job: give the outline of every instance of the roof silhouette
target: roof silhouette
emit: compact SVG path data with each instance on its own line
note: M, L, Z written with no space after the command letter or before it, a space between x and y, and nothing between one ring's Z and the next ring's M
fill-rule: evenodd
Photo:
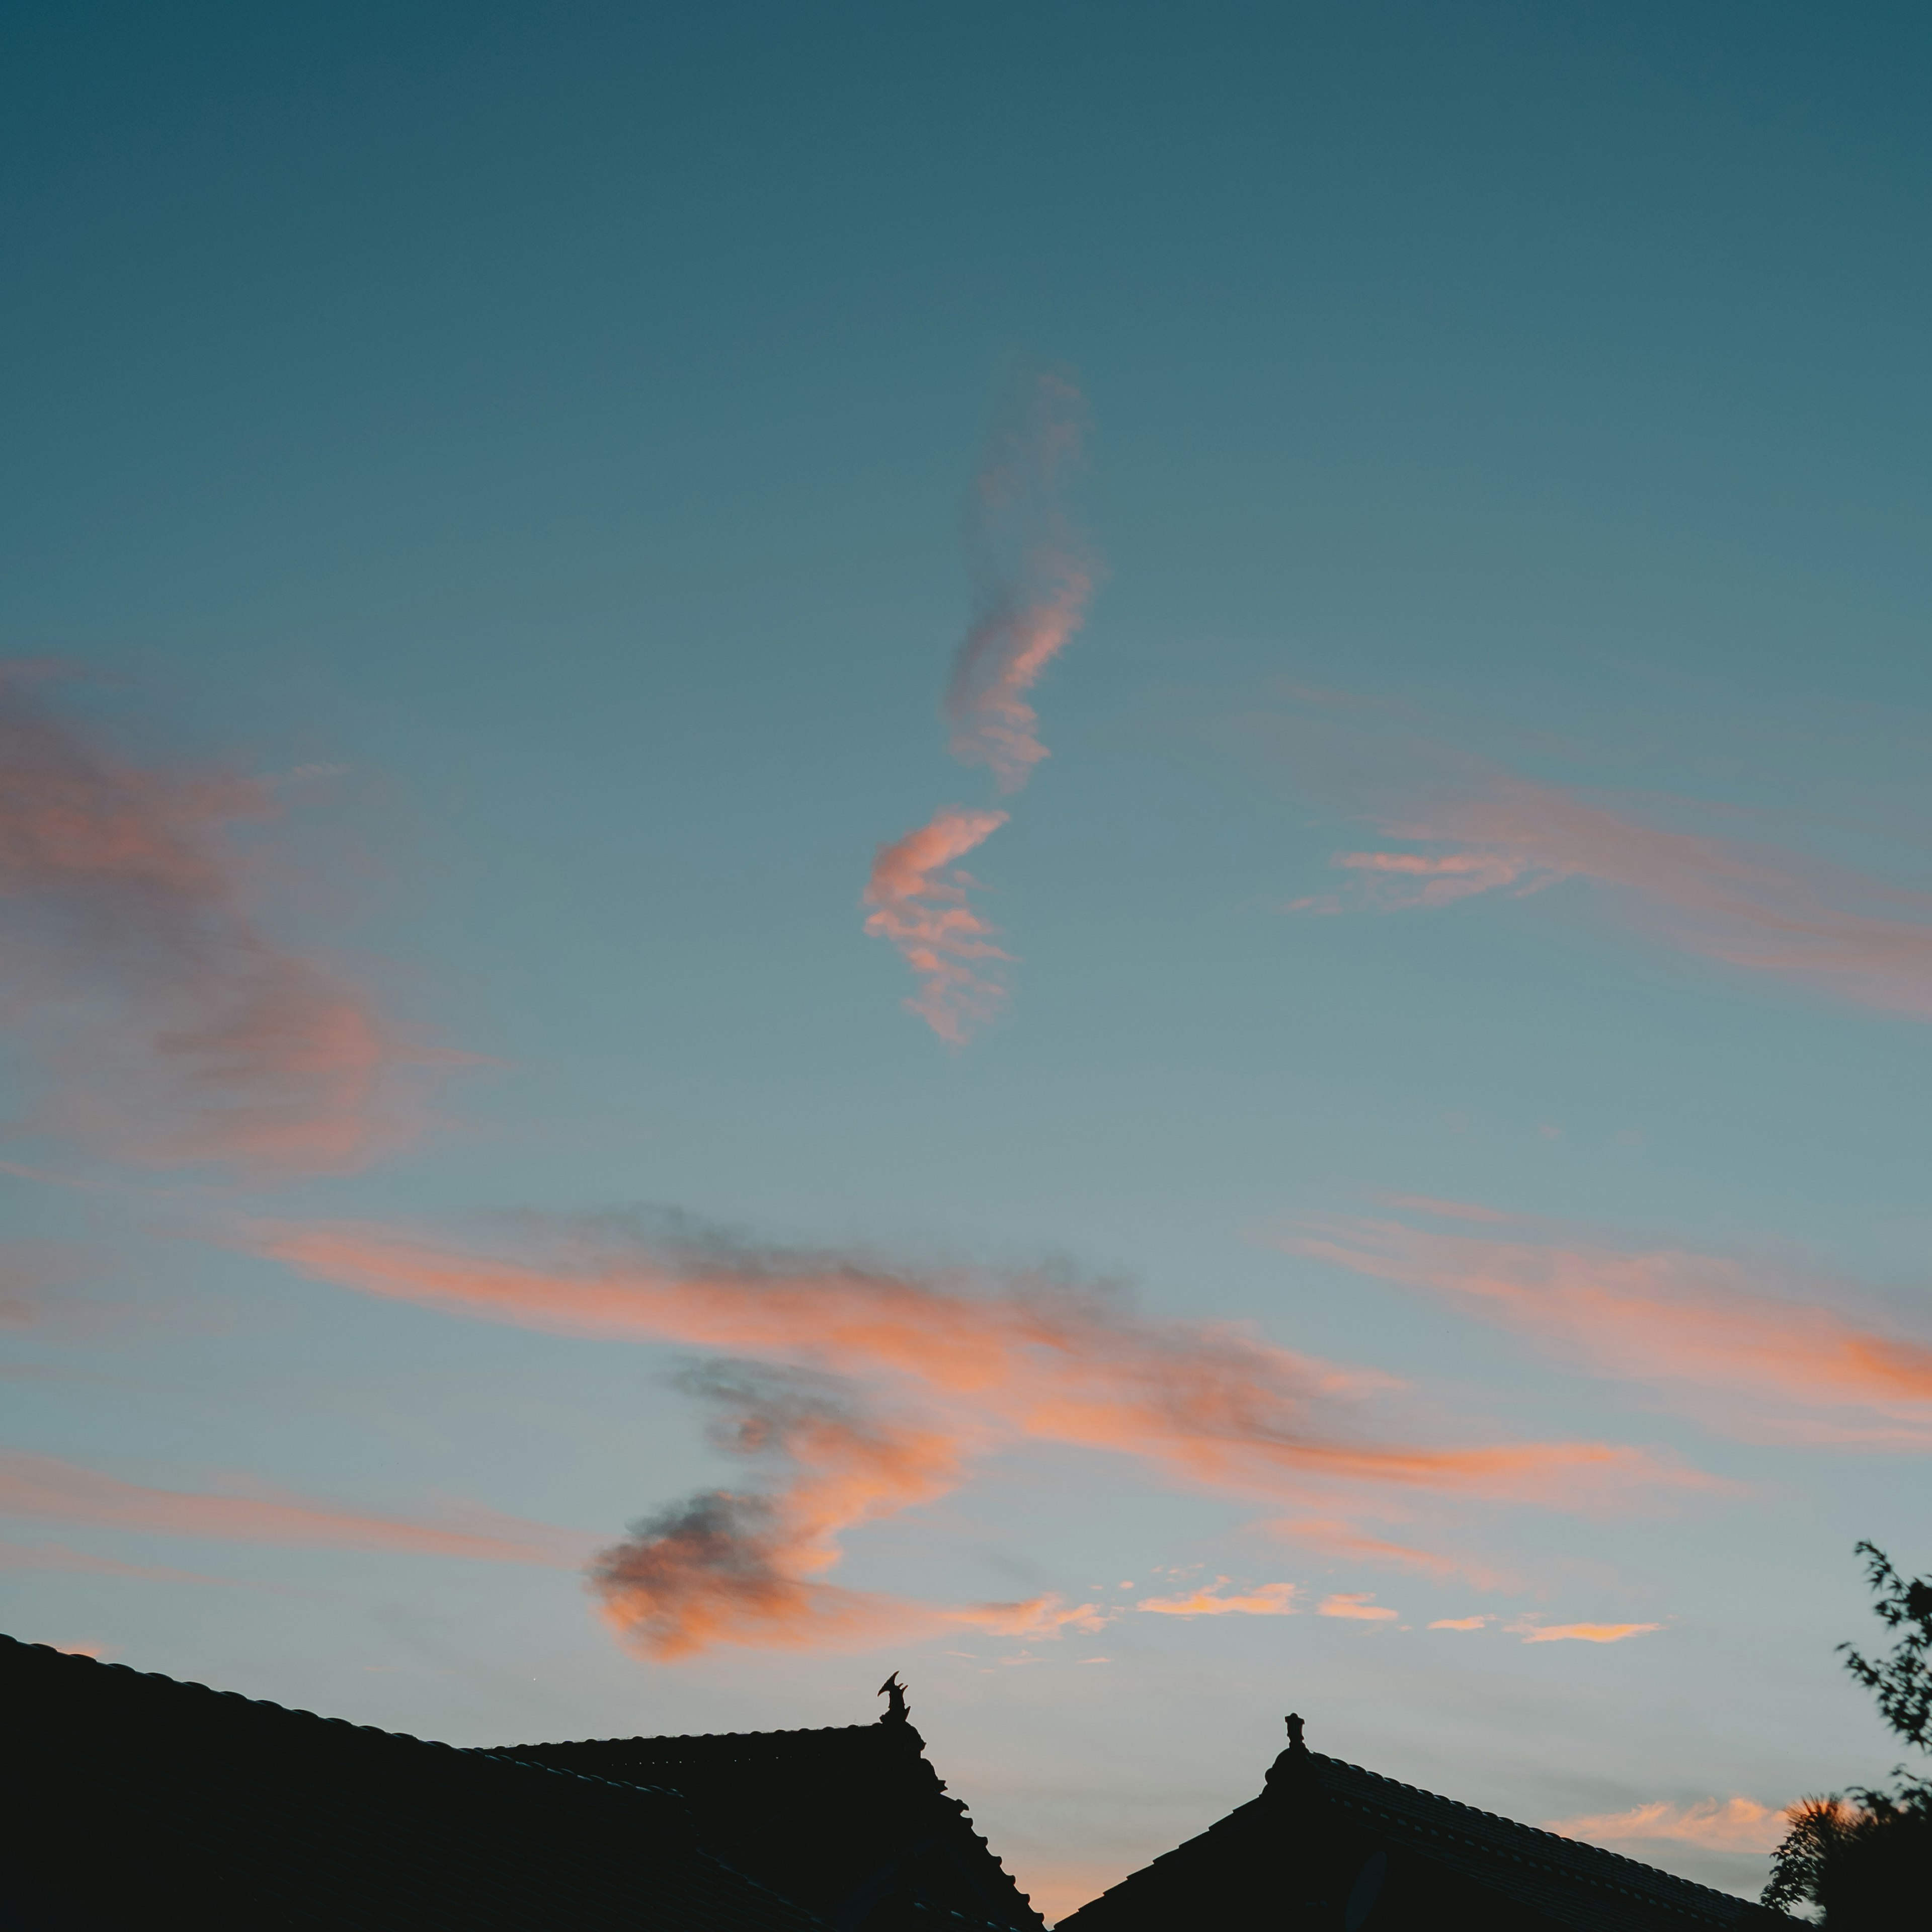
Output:
M9 1828L0 1857L0 1923L79 1932L370 1928L370 1932L514 1928L528 1932L811 1932L825 1922L733 1868L699 1842L688 1808L676 1793L424 1742L0 1637L0 1778Z
M897 1708L866 1725L776 1732L588 1741L506 1748L518 1760L628 1782L674 1787L686 1798L701 1837L734 1864L822 1913L835 1925L883 1932L945 1921L956 1927L994 1927L1004 1932L1037 1932L1044 1923L926 1758L921 1735Z
M1042 1923L935 1774L900 1700L876 1723L819 1730L458 1749L0 1637L0 1789L10 1829L0 1853L0 1924L80 1932L195 1928L195 1932L514 1928L524 1932L890 1932L944 1924L958 1932L1040 1932Z
M1059 1922L1059 1932L1132 1932L1190 1924L1268 1924L1334 1932L1772 1932L1793 1923L1782 1915L1603 1849L1509 1820L1309 1750L1297 1739L1275 1760L1262 1793Z

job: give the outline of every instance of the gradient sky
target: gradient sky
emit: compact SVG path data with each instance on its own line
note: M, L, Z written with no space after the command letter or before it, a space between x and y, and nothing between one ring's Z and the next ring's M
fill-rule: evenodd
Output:
M1932 27L1906 5L539 6L468 4L15 10L5 28L0 872L5 1147L0 1570L8 1630L288 1703L462 1743L866 1721L896 1666L942 1772L1051 1917L1252 1794L1294 1708L1317 1749L1738 1890L1755 1891L1784 1803L1888 1772L1895 1750L1832 1646L1875 1641L1853 1541L1926 1567L1932 1380L1925 1174L1932 962L1927 340Z

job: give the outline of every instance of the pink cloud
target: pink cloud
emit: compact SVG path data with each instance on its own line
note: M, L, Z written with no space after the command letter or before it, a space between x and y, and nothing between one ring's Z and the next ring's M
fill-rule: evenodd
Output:
M1094 563L1073 532L1063 502L1066 479L1080 458L1084 406L1077 391L1061 376L1039 376L1018 394L995 426L976 480L969 534L975 580L972 625L956 656L945 704L954 755L965 763L988 765L1003 792L1018 791L1048 752L1038 739L1036 714L1025 695L1082 625L1097 574Z
M1921 1018L1932 1017L1932 893L1899 890L1872 878L1777 849L1664 829L1587 802L1573 793L1491 770L1474 773L1464 766L1472 794L1427 804L1384 820L1391 836L1449 850L1340 853L1333 862L1354 875L1354 894L1298 899L1290 910L1334 913L1352 904L1386 912L1442 906L1474 895L1502 891L1521 896L1575 878L1592 880L1642 926L1670 944L1742 969L1767 974L1863 1005Z
M1580 1641L1601 1644L1616 1643L1637 1634L1654 1632L1664 1627L1654 1622L1608 1624L1586 1622L1547 1626L1527 1618L1504 1626L1509 1632L1520 1635L1526 1644L1563 1641Z
M994 928L972 910L968 896L976 881L953 864L1008 820L1006 812L943 808L928 824L879 848L862 902L872 908L865 931L893 943L919 980L920 992L904 1003L950 1044L963 1044L971 1028L992 1018L1004 999L1004 988L982 969L1010 957L994 942Z
M1916 1450L1932 1448L1932 1342L1760 1284L1761 1274L1733 1259L1666 1247L1628 1250L1574 1238L1513 1238L1422 1228L1390 1218L1312 1217L1298 1222L1277 1242L1286 1251L1438 1296L1461 1311L1528 1336L1593 1372L1683 1390L1702 1419L1748 1436ZM1518 1219L1515 1228L1533 1238L1543 1225Z
M1640 1450L1594 1442L1415 1444L1373 1427L1368 1406L1392 1393L1384 1379L1300 1355L1228 1325L1148 1320L1100 1294L1019 1276L920 1276L854 1256L633 1240L593 1226L544 1234L531 1261L459 1251L370 1226L261 1225L248 1244L306 1275L367 1294L554 1333L727 1351L740 1361L703 1386L736 1420L724 1440L761 1458L766 1478L755 1491L712 1492L643 1524L597 1573L614 1620L661 1654L686 1642L821 1641L878 1614L906 1622L916 1606L866 1605L830 1591L824 1575L845 1531L936 1498L989 1455L1026 1444L1052 1444L1130 1456L1168 1480L1232 1496L1345 1511L1366 1497L1410 1492L1576 1508L1718 1489L1709 1479Z
M36 1129L87 1142L136 1163L163 1167L213 1162L264 1174L347 1172L413 1134L420 1116L412 1076L443 1056L406 1042L368 994L335 968L276 945L250 910L251 872L229 828L273 818L280 809L268 782L218 772L171 770L135 764L92 742L40 702L32 668L0 668L0 970L7 985L0 1014L47 1076L49 1090Z
M1214 1585L1171 1597L1143 1598L1136 1606L1138 1610L1185 1617L1232 1614L1284 1616L1296 1613L1297 1586L1289 1582L1268 1583L1244 1592L1226 1588L1229 1579L1219 1576Z
M953 1620L997 1635L1030 1641L1058 1638L1070 1628L1084 1634L1097 1634L1120 1613L1092 1604L1069 1604L1060 1595L1049 1593L1018 1603L980 1604L950 1613ZM1082 1661L1103 1661L1106 1659L1087 1659Z
M236 1484L229 1493L177 1492L132 1484L54 1458L18 1451L0 1453L0 1517L58 1521L195 1538L461 1557L496 1562L568 1566L581 1561L588 1539L572 1532L501 1514L475 1504L446 1506L437 1521L416 1521L359 1513L262 1485Z
M1280 1520L1265 1524L1266 1529L1285 1538L1351 1561L1398 1568L1444 1579L1462 1576L1479 1590L1508 1590L1520 1587L1518 1579L1480 1558L1455 1556L1401 1544L1371 1534L1354 1525L1329 1520L1302 1518Z
M1495 1619L1489 1615L1479 1615L1460 1618L1448 1618L1433 1621L1426 1625L1427 1629L1460 1631L1472 1631L1482 1629Z
M1396 1620L1400 1614L1396 1610L1375 1604L1373 1593L1339 1593L1324 1598L1318 1607L1318 1614L1327 1617L1372 1622Z
M1660 1801L1637 1805L1622 1812L1588 1815L1546 1822L1544 1828L1582 1840L1612 1844L1622 1842L1673 1841L1718 1852L1768 1855L1783 1839L1788 1826L1786 1808L1763 1805L1744 1797L1676 1803Z

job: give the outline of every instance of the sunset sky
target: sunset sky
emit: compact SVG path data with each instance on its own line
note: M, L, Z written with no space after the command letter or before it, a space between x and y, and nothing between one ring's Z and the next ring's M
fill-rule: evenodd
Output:
M1051 1918L1254 1794L1295 1708L1316 1750L1752 1894L1790 1801L1886 1775L1897 1750L1832 1646L1878 1642L1853 1543L1931 1568L1932 665L1927 448L1932 22L1904 4L1041 4L216 6L14 9L0 67L6 571L0 577L0 1628L254 1696L461 1744L867 1722L896 1668L939 1768Z

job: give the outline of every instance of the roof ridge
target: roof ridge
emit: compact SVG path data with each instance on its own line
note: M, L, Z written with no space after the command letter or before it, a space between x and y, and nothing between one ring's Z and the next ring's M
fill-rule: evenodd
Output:
M874 1720L864 1724L758 1731L668 1734L549 1740L520 1746L487 1748L544 1749L586 1744L667 1744L728 1740L822 1738L839 1735L893 1736L898 1727L889 1730L883 1720Z
M1612 1850L1588 1840L1573 1838L1479 1808L1418 1786L1412 1785L1348 1761L1318 1753L1310 1753L1318 1762L1332 1764L1376 1782L1430 1799L1436 1803L1549 1840L1554 1845L1594 1856L1661 1880L1670 1886L1686 1888L1732 1905L1739 1902L1738 1897Z

